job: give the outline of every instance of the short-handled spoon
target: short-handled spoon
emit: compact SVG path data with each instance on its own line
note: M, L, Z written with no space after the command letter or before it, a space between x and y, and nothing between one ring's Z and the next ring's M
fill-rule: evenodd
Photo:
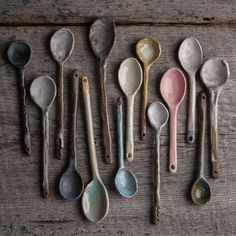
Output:
M49 159L49 110L55 98L57 92L56 85L53 79L48 76L41 76L33 80L30 89L30 93L32 98L36 105L41 108L42 112L42 116L43 136L43 179L42 183L43 191L43 196L48 198L49 194L48 169Z
M119 151L118 152L119 160L119 164L120 166L115 178L115 184L117 189L122 196L129 198L133 197L136 193L138 189L137 179L136 178L134 174L124 166L124 152L123 131L123 106L121 97L120 96L117 100L117 119L118 143L118 147Z
M68 200L76 200L82 195L84 187L83 179L82 178L78 171L77 166L76 140L76 127L78 99L79 72L76 69L73 74L72 89L72 114L71 133L70 150L70 154L69 152L70 157L67 169L63 174L61 177L59 184L59 190L62 197Z
M133 123L134 103L134 99L142 83L143 78L142 74L142 70L141 66L137 60L138 59L132 58L127 58L121 63L118 74L118 78L120 86L122 90L126 96L127 100L127 120L126 124L127 128L126 135L126 157L128 161L132 161L134 157L134 148L133 127Z
M15 41L10 44L10 45L8 49L7 54L9 60L15 68L19 71L20 75L20 84L19 82L20 88L19 86L20 92L20 98L21 114L21 118L23 126L23 137L24 149L27 155L31 155L31 141L27 111L26 102L26 94L25 83L24 74L25 68L29 63L31 58L32 52L30 45L22 41Z
M230 74L228 63L223 59L217 58L213 58L206 61L202 67L200 72L202 80L208 89L210 97L210 118L211 126L210 124L211 150L212 171L212 175L215 179L219 177L219 160L218 137L218 101L219 95L221 91L223 86L229 78Z
M64 69L64 64L71 55L74 47L74 36L72 32L68 29L67 28L63 28L55 32L51 38L50 45L51 52L54 58L57 62L59 66L58 87L58 111L57 113L58 117L57 119L58 121L56 145L57 151L57 156L60 160L63 154L64 144L64 84L63 86L64 81L64 77L63 73Z
M205 151L204 147L205 143L205 139L206 119L207 101L206 94L202 91L199 95L199 123L200 143L199 166L198 178L197 178L192 187L191 195L193 202L197 204L198 205L203 205L209 201L211 197L211 189L209 184L205 177L204 172L204 159Z
M140 60L142 61L143 65L143 74L144 72L143 81L143 93L142 102L141 123L141 137L143 140L146 135L146 110L148 98L148 89L149 75L149 71L154 62L159 59L159 58L161 54L161 47L159 42L154 40L150 38L144 38L137 43L136 48L136 53Z
M85 75L81 79L83 94L85 110L86 122L88 139L89 149L90 160L92 169L93 179L87 186L84 191L82 198L82 205L83 211L87 219L93 222L98 222L104 219L108 213L109 209L109 198L107 190L100 177L98 168L94 138L93 128L92 113L91 107L89 87L88 79Z
M195 142L195 123L196 91L196 73L200 67L202 62L203 55L202 48L198 40L193 37L189 37L184 40L181 45L178 54L179 60L182 66L187 73L189 78L189 90L188 111L187 133L187 141L190 145L191 144Z
M106 71L107 63L107 59L110 53L114 43L115 39L115 26L112 20L108 18L102 18L97 20L91 25L89 35L90 43L93 50L95 54L99 59L100 63L100 75L101 97L101 111L103 126L103 141L105 152L105 159L107 163L112 164L112 144L109 123L109 116L107 104L107 91L106 86L107 76Z
M153 102L148 108L147 114L150 122L152 126L156 133L156 157L155 168L154 189L155 195L153 215L154 222L156 225L159 221L160 200L160 137L162 128L166 125L167 122L169 117L169 113L166 107L160 102Z
M186 80L183 73L177 68L171 68L163 75L161 80L160 87L160 91L163 98L167 104L169 109L170 115L170 135L169 156L169 160L170 162L169 169L171 173L176 173L177 169L177 113L179 106L181 103L185 95L186 87Z

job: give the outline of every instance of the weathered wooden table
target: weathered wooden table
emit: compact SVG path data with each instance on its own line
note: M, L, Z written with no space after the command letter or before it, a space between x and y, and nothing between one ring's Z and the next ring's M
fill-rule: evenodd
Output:
M1 81L0 94L0 235L58 235L128 235L236 235L236 94L236 51L235 47L236 31L236 0L169 1L149 0L125 1L100 1L84 0L78 1L40 0L8 1L0 0L0 77ZM194 206L190 198L190 191L197 169L197 145L185 144L186 128L187 94L179 110L178 121L178 171L176 175L168 173L168 128L164 129L161 139L161 195L162 203L160 224L156 226L150 223L150 212L152 204L153 164L154 136L149 126L146 141L139 140L140 108L140 92L135 102L135 118L134 122L135 142L135 160L127 165L137 175L139 186L138 194L132 199L124 199L115 191L114 178L117 168L117 156L115 114L115 103L117 96L122 95L117 78L118 67L123 59L135 55L134 50L136 42L143 37L149 36L160 41L162 46L162 54L159 61L152 67L149 91L149 103L160 98L159 84L162 74L171 66L181 67L176 57L180 41L191 35L199 39L203 47L204 59L216 56L223 57L229 62L231 77L222 92L219 102L219 140L221 163L221 174L218 180L210 178L209 162L206 167L207 176L212 187L213 196L209 204L203 207ZM83 215L80 202L67 202L60 197L58 191L58 180L66 165L68 156L66 151L63 160L57 160L54 155L56 116L55 102L50 115L50 125L51 139L49 177L51 190L49 199L42 198L40 186L41 154L41 112L33 103L29 96L27 97L33 148L33 154L30 158L23 154L20 142L20 133L18 87L15 71L6 59L6 49L10 41L17 39L25 40L32 45L33 53L32 61L26 72L27 84L40 75L50 75L56 80L56 65L49 51L49 40L54 31L64 26L72 29L76 40L74 52L65 66L65 100L66 127L65 134L66 148L68 143L68 121L69 115L68 101L71 93L69 86L73 69L78 68L81 75L87 74L90 79L91 94L98 161L101 175L108 189L110 198L110 212L102 223L95 225L88 222ZM108 62L108 96L113 147L115 161L112 166L105 164L103 156L101 121L99 107L99 80L96 59L91 50L88 40L88 28L94 19L108 15L116 21L117 35L115 45ZM82 101L80 96L78 127L78 167L86 183L91 179L88 151ZM198 91L204 89L198 77L197 86ZM208 136L206 158L209 160L209 138ZM209 118L207 132L209 133Z

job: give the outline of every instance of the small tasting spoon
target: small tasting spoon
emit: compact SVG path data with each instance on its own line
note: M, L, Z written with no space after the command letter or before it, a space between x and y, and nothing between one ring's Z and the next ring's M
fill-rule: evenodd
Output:
M200 72L202 80L208 89L210 97L210 115L211 129L210 133L211 141L211 151L212 171L212 175L215 179L219 177L219 161L218 138L218 102L218 98L223 86L229 78L230 74L228 63L223 59L217 58L213 58L206 61L203 65Z
M61 177L59 184L59 190L62 197L68 200L76 200L82 195L84 187L83 179L82 178L78 171L77 166L76 140L76 127L78 100L78 92L79 78L79 74L77 70L75 70L73 75L72 88L72 116L71 131L70 152L70 158L69 163L67 169L63 174Z
M182 66L187 73L189 78L189 90L188 111L187 136L187 141L190 145L191 144L195 142L195 121L196 93L196 73L200 67L200 66L202 62L203 55L202 48L198 40L193 37L189 37L184 40L180 46L178 54L179 60Z
M42 116L43 136L43 179L42 183L43 189L43 196L48 198L49 194L48 169L49 159L49 110L55 98L57 92L56 85L53 79L48 76L41 76L33 80L30 89L30 93L32 98L36 105L41 108L42 112Z
M117 129L118 135L118 146L119 150L118 154L119 158L119 164L120 166L115 178L115 184L117 189L121 195L127 198L129 198L133 197L136 193L138 189L137 179L136 179L135 175L124 166L124 152L123 131L123 106L121 97L120 96L117 100L117 117L118 131Z
M143 92L142 103L141 124L141 137L143 140L146 135L146 112L148 97L148 89L149 75L149 71L154 62L158 60L161 54L161 46L159 42L154 40L150 38L144 38L137 43L136 48L136 53L138 57L142 62L144 71L142 72L144 73L143 80Z
M21 117L22 123L23 125L24 149L27 155L31 155L31 140L29 126L29 122L27 113L26 100L26 94L25 83L24 74L25 68L29 63L31 58L32 52L30 45L22 41L15 41L10 44L10 45L8 49L7 54L9 60L14 67L19 71L20 75L20 82L19 87L20 91L20 95Z
M127 125L126 140L126 157L128 161L132 161L134 157L134 146L133 129L133 125L134 103L134 99L142 83L143 78L142 77L142 70L141 66L137 60L138 59L132 58L127 58L121 63L118 74L118 78L120 86L122 90L126 96L127 100L127 120L126 127Z
M202 91L199 95L199 125L200 141L200 145L199 166L199 170L198 177L194 183L192 188L191 195L192 199L194 203L200 206L206 204L209 200L210 202L211 194L211 189L209 184L205 177L204 172L204 157L205 153L204 149L205 141L206 118L207 102L206 94Z
M162 128L165 126L169 118L169 113L166 107L160 102L153 102L149 107L147 113L150 122L152 126L156 133L156 149L155 178L154 192L155 194L154 208L153 215L154 222L156 225L159 221L160 198L160 137Z
M64 70L64 64L71 55L74 47L74 37L73 33L67 28L63 28L55 32L51 38L50 45L51 52L54 58L57 62L59 66L58 87L58 122L57 137L56 142L57 152L57 156L60 160L63 154L64 144L64 94L64 84L63 86L64 80L63 72Z

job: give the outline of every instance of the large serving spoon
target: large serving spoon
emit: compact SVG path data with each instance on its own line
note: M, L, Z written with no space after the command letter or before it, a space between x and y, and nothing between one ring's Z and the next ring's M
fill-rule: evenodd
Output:
M189 78L189 90L188 111L187 133L187 141L190 145L191 144L195 142L195 123L196 91L196 73L200 67L202 62L203 55L202 48L198 40L193 37L189 37L184 40L180 46L178 54L179 60L182 66L187 73Z
M144 38L137 43L136 48L136 53L140 60L142 61L143 65L143 74L144 72L143 81L143 93L142 102L141 123L141 137L143 140L146 135L146 112L148 97L148 89L149 75L149 71L154 62L158 60L161 54L161 47L159 42L154 40L150 38Z
M171 68L163 75L161 80L160 87L160 91L163 98L166 102L168 106L170 114L170 136L169 155L169 159L170 163L169 165L169 169L171 173L176 173L177 169L177 113L179 106L181 103L185 95L186 87L186 80L183 73L177 68Z
M30 93L32 98L36 105L37 105L41 108L42 112L42 116L43 136L43 181L42 179L43 195L44 197L48 197L49 195L48 169L49 159L49 110L55 98L57 92L56 85L53 79L48 76L41 76L33 80L30 89Z
M204 161L205 151L204 147L205 143L205 139L206 119L207 103L206 94L202 91L199 95L199 125L200 141L200 145L199 166L199 170L198 177L194 183L192 187L191 195L193 202L197 204L198 205L203 205L207 203L210 200L211 196L211 189L209 184L205 177L204 172Z
M27 155L31 155L31 140L29 128L29 122L27 113L26 100L26 94L25 83L24 74L25 68L29 63L31 58L32 52L30 45L22 41L15 41L10 44L10 45L8 49L7 54L9 60L12 64L18 71L20 75L20 81L19 85L20 93L21 118L23 127L23 139L24 149Z
M103 127L103 141L105 153L105 157L106 162L111 164L113 159L112 154L112 144L110 131L109 124L109 115L107 105L107 94L106 87L107 75L106 73L107 59L113 46L115 39L115 26L112 20L107 18L102 18L97 20L91 25L89 35L90 43L95 55L99 58L100 68L101 104L101 111Z
M64 144L64 84L63 86L64 80L63 72L64 70L64 64L71 55L74 47L74 36L72 32L68 29L67 28L63 28L55 32L51 38L50 45L51 52L54 58L57 62L59 66L58 87L58 113L57 111L58 119L57 138L56 140L57 152L57 156L60 160L63 154Z
M208 89L210 97L210 113L211 129L210 133L211 141L211 151L212 171L212 175L215 179L219 177L219 161L218 138L218 117L218 98L223 86L229 78L230 74L228 63L223 59L217 58L213 58L208 60L207 60L202 67L200 72L202 80Z
M88 79L85 75L81 79L84 101L86 121L87 125L87 130L89 149L90 160L92 169L93 179L87 186L82 197L82 205L83 211L87 219L93 222L98 222L104 219L108 213L109 209L109 198L107 190L100 177L98 168L94 138L93 129L92 112L91 107L89 87Z
M126 124L127 128L126 135L126 157L128 161L132 161L134 157L134 148L133 127L133 123L134 103L134 99L142 83L143 78L142 74L142 70L141 66L138 61L134 58L127 58L121 63L118 74L118 78L120 86L122 90L126 96L127 100L127 120Z
M136 193L138 189L137 179L136 178L134 174L124 166L124 152L123 131L123 106L121 97L120 96L117 100L117 123L118 131L117 129L118 135L118 147L119 151L118 152L119 160L119 164L120 166L115 178L115 184L117 189L122 196L129 198L133 197Z
M84 187L83 179L82 178L78 171L77 164L76 142L76 127L78 99L79 72L76 69L73 74L72 89L72 114L71 133L70 150L70 154L69 152L70 157L67 169L63 174L61 177L59 184L59 190L62 197L68 200L76 200L82 195Z
M154 222L156 225L159 221L160 198L160 137L162 128L165 126L167 122L169 117L169 113L166 107L160 102L153 102L149 107L147 113L150 122L152 126L156 133L156 154L155 171L155 175L154 182L155 180L154 186L155 198L154 202L153 215Z

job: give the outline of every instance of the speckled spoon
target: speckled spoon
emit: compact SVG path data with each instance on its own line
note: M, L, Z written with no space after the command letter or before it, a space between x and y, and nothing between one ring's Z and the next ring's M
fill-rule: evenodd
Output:
M133 173L126 168L125 169L124 162L124 152L123 131L123 106L122 101L120 96L117 100L117 119L118 131L117 129L118 135L118 144L119 150L118 154L119 158L119 164L120 166L115 178L115 184L117 189L122 196L129 198L133 197L136 193L138 189L137 179L136 178Z
M144 72L143 81L143 92L142 103L141 124L141 137L143 140L146 135L146 110L148 98L148 89L149 75L149 71L154 62L159 59L159 58L161 54L161 47L159 42L154 40L150 38L144 38L137 43L136 48L136 53L139 58L142 62L144 67L143 74Z
M48 169L49 159L49 110L55 98L57 92L56 85L53 79L48 76L41 76L33 80L30 89L30 93L32 98L36 105L37 105L41 108L42 112L42 116L43 136L43 179L42 183L43 189L43 196L48 198L49 194Z
M187 73L189 78L189 91L188 112L187 133L187 142L191 144L195 142L195 123L196 91L196 73L198 70L202 62L203 55L202 48L198 40L193 37L189 37L184 40L180 46L178 54L179 60L182 66Z
M228 79L230 75L228 64L224 59L217 58L213 58L208 60L207 60L202 67L200 72L202 80L208 89L210 97L210 113L211 129L210 133L211 139L211 151L212 171L212 175L215 179L219 177L219 161L218 138L218 117L217 119L218 115L217 116L218 110L218 100L222 87L226 82Z

